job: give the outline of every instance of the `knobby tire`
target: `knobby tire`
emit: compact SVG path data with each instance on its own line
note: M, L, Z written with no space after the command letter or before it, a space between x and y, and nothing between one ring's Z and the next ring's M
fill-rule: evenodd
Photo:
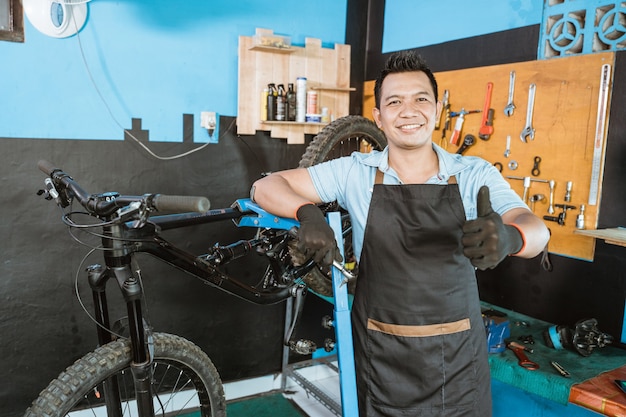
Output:
M217 370L209 358L198 346L187 340L178 336L162 333L154 333L153 389L159 392L159 399L155 401L155 415L177 416L194 411L203 417L226 417L226 409L223 386ZM131 348L129 339L119 339L98 348L79 359L48 385L25 413L25 417L61 417L70 415L71 411L91 409L103 405L103 399L97 399L95 394L101 391L102 383L113 375L117 375L124 396L122 405L123 415L130 411L129 405L135 397L130 370L131 358ZM182 404L173 409L173 394L179 393L196 398L200 406L189 410L188 405ZM165 411L159 409L160 405L164 405ZM124 383L130 379L129 384Z

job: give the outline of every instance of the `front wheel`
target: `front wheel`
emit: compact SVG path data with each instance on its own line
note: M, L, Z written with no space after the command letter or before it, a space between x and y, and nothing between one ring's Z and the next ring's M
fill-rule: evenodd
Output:
M78 360L68 368L44 390L25 413L25 417L46 416L52 417L73 416L75 412L90 409L93 415L115 415L124 416L137 415L134 386L131 370L131 348L129 339L120 339L102 346ZM200 417L226 417L223 387L217 370L206 354L197 346L189 341L178 336L161 333L153 333L154 357L151 376L155 414L173 416L195 412ZM120 400L112 404L110 399L105 398L105 384L118 386Z

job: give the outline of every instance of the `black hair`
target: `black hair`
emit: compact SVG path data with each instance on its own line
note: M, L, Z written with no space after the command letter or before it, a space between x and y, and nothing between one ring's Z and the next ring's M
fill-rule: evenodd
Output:
M435 95L435 100L438 100L438 87L435 77L423 58L419 55L411 51L401 51L393 54L387 60L383 69L380 73L375 82L374 92L375 98L375 104L377 108L380 108L380 92L383 81L387 75L394 73L411 72L415 72L420 71L425 73L429 79Z

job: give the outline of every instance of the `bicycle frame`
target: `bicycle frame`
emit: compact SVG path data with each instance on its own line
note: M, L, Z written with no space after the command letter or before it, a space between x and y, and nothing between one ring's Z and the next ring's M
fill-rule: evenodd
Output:
M150 369L152 362L150 355L150 329L145 327L142 309L143 292L140 281L132 271L131 265L133 253L146 252L190 274L215 287L256 304L274 304L292 297L301 298L303 288L292 279L306 274L315 264L309 263L290 272L292 284L278 290L274 288L265 292L249 286L223 273L205 257L193 255L176 247L160 236L159 231L200 224L228 220L233 220L238 227L269 228L277 230L288 231L297 226L298 221L272 216L248 199L236 200L234 207L207 211L203 213L185 213L150 217L149 221L137 228L134 221L121 224L104 225L102 241L104 249L105 267L96 264L88 267L88 281L92 291L99 344L103 345L113 341L113 336L107 329L111 328L106 292L106 285L109 279L115 279L126 303L129 336L132 348L132 370L139 413L142 417L152 417L154 413L150 382ZM240 241L227 247L215 248L219 254L212 262L222 265L246 254L252 249L263 242L260 238L247 241ZM110 416L122 416L121 403L117 382L114 376L105 384L104 395Z

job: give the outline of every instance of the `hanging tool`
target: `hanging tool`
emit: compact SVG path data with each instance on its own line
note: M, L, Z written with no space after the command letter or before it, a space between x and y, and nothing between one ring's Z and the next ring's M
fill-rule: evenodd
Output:
M549 200L549 205L548 212L549 214L553 214L555 213L554 206L554 199L555 181L550 179L549 184L550 191Z
M585 205L583 204L581 204L580 208L580 212L577 216L576 221L576 228L579 229L585 229L584 223L585 219L584 220Z
M528 192L531 184L531 182L539 182L548 183L548 180L533 178L529 176L524 177L512 176L507 176L508 179L521 180L523 181L524 190L522 200L523 198L524 203L527 203Z
M476 138L475 136L471 134L467 134L464 138L463 143L456 153L459 154L463 154L467 148L468 148L476 143Z
M510 73L509 94L508 98L508 102L504 109L504 114L508 117L512 116L514 112L515 106L513 102L514 89L515 81L515 75L516 77L515 71L511 71Z
M450 117L458 117L458 118L455 124L454 130L450 139L450 143L454 145L458 145L459 140L463 125L465 115L473 113L477 113L481 110L474 110L466 111L463 107L460 112L450 112Z
M516 356L518 360L518 364L522 367L528 370L535 370L539 369L539 364L530 360L526 355L523 348L516 347L509 343L507 346L507 348L513 351Z
M449 111L449 93L447 89L446 91L445 89L442 104L443 102L442 112L437 120L435 125L435 129L439 129L442 116L445 112L446 107L447 107ZM444 124L445 126L445 121Z
M504 152L504 156L507 158L509 157L511 152L510 148L511 142L511 136L509 135L507 135L506 143L506 147Z
M599 184L601 173L601 161L603 150L603 146L606 118L607 105L609 90L609 86L611 74L611 66L605 63L602 68L598 105L596 127L592 165L592 169L589 195L588 200L588 205L596 205L599 191Z
M539 164L541 161L542 160L541 157L537 156L535 156L533 162L534 160L534 165L531 171L532 175L534 176L538 176L540 175Z
M536 87L536 86L533 82L529 87L528 107L527 108L526 124L520 135L520 139L525 143L529 142L528 141L527 137L530 137L530 140L534 140L535 130L532 126L532 120Z
M542 201L545 200L545 195L541 194L535 194L531 196L529 200L530 202L530 208L534 213L534 203L538 201Z
M488 140L493 132L494 130L493 126L493 122L494 110L490 108L493 86L493 82L487 82L487 92L485 97L485 101L483 111L483 116L480 129L479 127L479 138L483 140Z
M451 117L450 114L449 91L445 89L444 94L443 103L443 107L442 111L444 119L444 125L442 131L442 137L441 142L442 146L446 146L445 145L446 132L450 129L450 121Z
M578 208L575 206L563 204L555 204L554 206L558 208L562 209L562 212L557 215L559 216L543 216L544 221L545 220L557 222L560 226L564 226L565 225L566 215L567 210L572 210Z
M565 202L570 202L571 200L571 194L573 186L573 182L572 181L568 181L566 185L566 193L564 199Z

